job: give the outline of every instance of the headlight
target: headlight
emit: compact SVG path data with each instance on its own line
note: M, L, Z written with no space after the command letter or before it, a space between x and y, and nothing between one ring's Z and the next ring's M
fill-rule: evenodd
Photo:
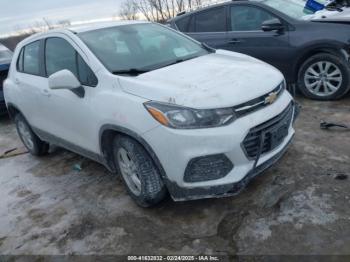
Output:
M222 126L227 125L233 122L236 118L236 116L233 108L211 109L195 109L151 101L144 104L150 114L159 122L165 126L172 128L179 129L188 129L209 128Z

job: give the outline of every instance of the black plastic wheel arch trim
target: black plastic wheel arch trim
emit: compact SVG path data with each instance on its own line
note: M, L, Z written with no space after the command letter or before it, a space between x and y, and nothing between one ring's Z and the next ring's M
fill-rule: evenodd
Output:
M104 156L102 140L102 136L105 131L115 131L121 134L123 134L129 136L134 139L142 145L149 154L151 157L154 163L158 169L161 175L164 180L163 182L164 182L168 181L166 173L161 163L156 154L150 145L139 135L135 132L123 127L116 125L110 124L106 124L101 127L99 134L100 153L101 152Z

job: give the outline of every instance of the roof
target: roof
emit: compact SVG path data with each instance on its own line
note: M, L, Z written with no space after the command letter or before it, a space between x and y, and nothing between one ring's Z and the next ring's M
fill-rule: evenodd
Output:
M102 22L86 23L86 24L71 26L69 27L52 29L44 32L40 32L32 35L26 38L17 45L17 47L19 47L33 41L35 41L51 33L65 33L69 32L74 33L81 33L100 29L107 28L111 28L111 27L127 25L136 24L149 23L151 22L145 21L136 21L126 20L124 21Z
M221 0L217 1L211 2L208 4L202 5L197 7L193 9L186 10L179 13L173 18L168 20L170 21L169 22L178 20L184 17L192 14L195 13L211 9L214 7L216 7L230 5L233 3L240 3L250 1L248 0ZM259 4L261 2L263 2L263 0L253 0L252 2Z
M150 23L146 21L138 21L126 20L122 21L104 22L87 23L87 24L78 25L66 28L69 30L76 33L80 33L90 31L106 28L108 28L118 26L135 24L148 23Z

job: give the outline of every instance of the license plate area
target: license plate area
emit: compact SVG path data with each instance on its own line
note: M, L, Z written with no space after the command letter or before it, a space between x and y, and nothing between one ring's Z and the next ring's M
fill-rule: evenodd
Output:
M271 150L275 149L277 147L281 144L282 144L283 140L287 137L289 129L289 125L287 122L283 122L285 123L282 123L276 127L270 132L271 138Z

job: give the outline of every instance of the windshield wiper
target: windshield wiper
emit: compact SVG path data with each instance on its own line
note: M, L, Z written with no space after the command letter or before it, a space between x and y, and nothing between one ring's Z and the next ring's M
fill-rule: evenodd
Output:
M331 6L326 6L325 9L329 11L334 11L343 12L343 9L339 7L333 6L335 7Z
M207 50L208 52L212 53L216 53L216 49L213 48L206 44L207 43L202 42L201 44L203 48Z
M341 1L334 1L330 3L325 5L325 9L329 11L334 11L343 12L343 9L342 8L346 6L343 4L338 3Z
M135 68L130 68L132 69L120 70L111 72L116 75L126 75L137 76L141 74L149 72L150 70L139 69Z
M173 65L187 61L193 59L198 58L198 56L194 56L192 57L179 59L175 61L165 65L164 67L165 67Z

